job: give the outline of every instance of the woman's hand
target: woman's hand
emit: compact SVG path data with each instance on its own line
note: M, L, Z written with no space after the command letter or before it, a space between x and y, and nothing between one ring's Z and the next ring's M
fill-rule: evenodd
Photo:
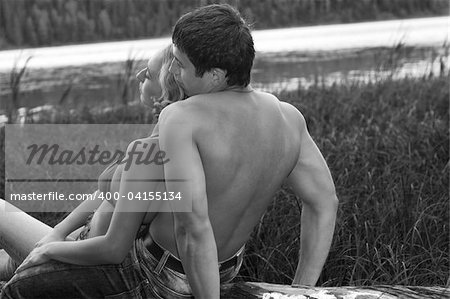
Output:
M53 229L51 232L46 235L35 244L35 248L40 247L45 244L52 242L59 241L64 241L66 238L66 236Z
M16 274L28 268L36 266L44 263L50 260L50 259L46 254L48 250L50 243L47 243L33 249L18 268L16 269L15 274Z

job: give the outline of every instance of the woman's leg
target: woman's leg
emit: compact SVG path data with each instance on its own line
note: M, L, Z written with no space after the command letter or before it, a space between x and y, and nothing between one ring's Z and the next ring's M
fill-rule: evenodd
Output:
M0 281L7 281L13 277L14 273L14 272L18 266L18 262L17 264L8 254L5 250L1 249L0 250Z
M83 229L83 227L81 227L75 230L66 237L66 241L75 241L80 234Z
M135 246L134 243L123 262L119 264L114 264L90 266L84 266L76 265L54 261L49 261L43 264L33 267L28 268L14 276L4 287L1 291L0 298L103 298L111 296L111 298L153 298L150 293L151 284L142 271L139 260L137 259Z
M9 280L14 274L15 270L34 247L36 243L49 233L53 228L40 221L17 208L0 198L0 281ZM71 241L75 240L83 229L82 226L68 235L65 240Z
M35 243L41 239L53 229L44 223L29 215L0 198L0 248L3 248L16 262L21 263L24 259L34 247Z

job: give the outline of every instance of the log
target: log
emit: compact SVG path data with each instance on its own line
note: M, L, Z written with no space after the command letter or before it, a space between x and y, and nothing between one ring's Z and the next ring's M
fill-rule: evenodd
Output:
M352 287L348 286L344 287L292 287L288 285L271 284L267 283L239 282L240 283L229 284L222 286L221 293L221 298L232 299L239 298L260 299L356 299L401 299L405 298L418 299L432 298L433 299L450 298L450 288L436 287L402 286L394 286L386 285L370 286Z
M284 285L264 283L241 282L239 283L226 284L221 287L221 298L224 299L315 299L429 299L435 299L450 298L450 288L436 287L400 286L392 286L386 285L358 287L292 287L288 285ZM6 282L0 280L0 290Z

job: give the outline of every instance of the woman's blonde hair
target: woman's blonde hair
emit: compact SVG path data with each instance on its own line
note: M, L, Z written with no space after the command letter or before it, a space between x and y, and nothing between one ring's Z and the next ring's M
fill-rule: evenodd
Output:
M183 91L176 81L173 74L169 70L171 64L174 57L172 51L172 44L163 49L163 56L162 65L159 74L159 82L161 87L162 93L161 97L155 100L153 111L153 113L157 118L164 107L174 102L182 100L186 97Z

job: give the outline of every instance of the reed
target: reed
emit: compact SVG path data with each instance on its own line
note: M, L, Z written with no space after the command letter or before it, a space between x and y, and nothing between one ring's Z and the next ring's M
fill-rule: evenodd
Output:
M446 285L449 273L449 160L448 107L449 90L448 75L436 78L408 79L397 81L390 80L362 85L319 87L283 93L279 97L293 104L306 116L310 132L326 158L334 178L340 203L339 213L333 245L319 283L326 286L387 284L420 285ZM274 202L255 230L247 251L247 257L242 271L243 279L280 283L290 283L293 277L298 256L301 208L289 189L285 186L275 197Z
M6 111L8 119L10 122L15 116L16 111L21 107L20 100L20 95L21 83L24 76L27 70L27 66L29 62L32 58L32 56L28 56L22 66L19 66L20 55L14 62L12 70L10 71L9 86L11 92L10 101L6 105Z
M290 92L284 91L278 94L279 99L292 103L303 113L307 121L309 130L325 157L333 175L340 203L335 235L330 253L318 285L329 286L386 284L426 286L447 284L449 272L449 114L449 76L445 73L439 77L427 76L418 79L386 80L373 82L326 86L318 85ZM256 281L289 284L293 278L298 257L301 205L285 185L274 197L274 201L260 221L248 243L245 261L238 280ZM94 113L88 109L78 115L59 113L57 123L135 123L151 121L141 109L129 107L103 113ZM35 214L35 216L52 225L56 223L62 214ZM3 170L0 179L4 180ZM0 195L5 195L2 188Z
M135 75L137 72L136 66L137 60L134 56L134 54L130 51L128 55L127 59L123 64L123 71L118 74L117 80L118 94L121 94L118 98L119 103L126 106L130 100L134 98L137 91L135 79Z

